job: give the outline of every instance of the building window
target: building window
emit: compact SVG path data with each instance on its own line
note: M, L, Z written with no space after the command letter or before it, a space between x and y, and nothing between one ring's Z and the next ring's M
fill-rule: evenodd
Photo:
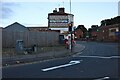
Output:
M117 28L113 28L109 29L109 32L119 32L119 29Z
M66 19L56 20L52 19L51 18L50 23L68 23L68 20Z
M116 32L116 29L111 29L110 32Z

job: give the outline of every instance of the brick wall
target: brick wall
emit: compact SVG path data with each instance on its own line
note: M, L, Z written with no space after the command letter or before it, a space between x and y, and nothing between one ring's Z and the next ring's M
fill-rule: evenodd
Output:
M110 30L110 29L117 28L118 28L120 32L120 24L114 24L116 25L103 26L100 27L99 30L97 37L97 39L101 41L101 40L104 41L115 41L119 39L120 40L118 37L118 36L115 35L115 32L111 33Z

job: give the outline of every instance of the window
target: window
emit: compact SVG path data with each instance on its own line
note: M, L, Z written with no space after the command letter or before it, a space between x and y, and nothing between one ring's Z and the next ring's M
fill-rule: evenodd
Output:
M111 29L110 32L116 32L116 29Z
M66 19L58 19L60 20L56 19L58 20L52 19L51 18L50 23L68 23L68 20Z
M117 28L111 28L110 27L109 32L118 32L120 30Z

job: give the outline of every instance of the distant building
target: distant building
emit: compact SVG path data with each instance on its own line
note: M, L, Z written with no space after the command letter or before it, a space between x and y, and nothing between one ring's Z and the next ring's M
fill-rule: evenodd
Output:
M83 39L83 34L84 34L82 29L81 29L79 25L74 31L75 37L75 39L80 40L82 37Z
M75 29L74 33L75 35L75 39L77 39L82 40L86 38L87 29L83 26L85 25L77 25L79 26Z
M98 37L97 36L98 40L105 41L120 41L120 24L113 24L115 25L102 26L99 28Z
M68 23L72 22L74 25L74 19L73 21L74 15L73 14L65 13L65 8L59 8L59 11L57 11L57 7L54 11L53 9L53 13L49 13L48 16L48 27L51 28L68 28Z
M12 32L10 31L15 32L20 32L29 31L28 28L21 24L17 22L14 23L4 28L3 29L3 30L8 32L8 31Z
M2 27L0 27L0 52L2 52Z
M36 27L27 27L29 31L48 31L50 29L47 27L42 27L38 26Z
M49 27L26 27L23 25L17 22L16 22L12 24L2 29L2 28L0 28L0 32L2 30L2 42L3 40L2 45L2 47L7 48L7 47L14 48L22 45L22 46L26 47L30 47L34 45L43 46L57 45L59 42L59 40L60 30L51 30L47 28Z
M98 25L92 25L90 29L89 34L90 36L88 37L92 40L97 40L98 34L99 29L98 31L99 28Z
M39 27L41 26L37 27L27 27L29 31L40 32L44 31L51 32L59 32L60 34L60 30L52 30L47 27L41 27L43 26Z
M2 29L4 28L0 27L0 31L2 31Z

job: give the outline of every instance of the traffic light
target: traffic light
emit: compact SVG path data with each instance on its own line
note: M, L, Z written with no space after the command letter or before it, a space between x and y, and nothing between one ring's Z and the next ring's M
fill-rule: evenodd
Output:
M99 32L99 29L97 29L97 32Z
M69 27L69 31L72 31L72 23L69 23L68 26Z

